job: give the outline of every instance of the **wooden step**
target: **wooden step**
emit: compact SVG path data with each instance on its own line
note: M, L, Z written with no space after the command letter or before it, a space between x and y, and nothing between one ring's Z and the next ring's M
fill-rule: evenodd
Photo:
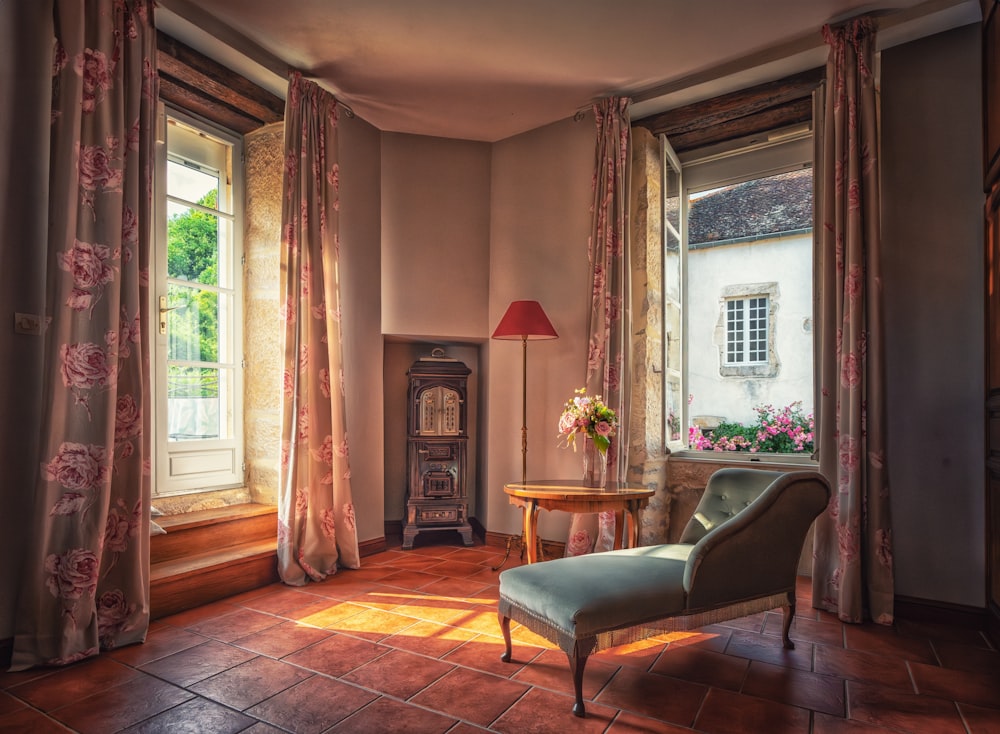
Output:
M277 534L277 511L275 506L258 504L241 504L175 515L153 518L167 533L150 537L150 561L153 565L205 551L249 542L255 540L275 539Z
M162 516L155 520L168 532L150 538L150 585L152 618L156 619L230 596L267 585L278 580L276 555L277 513L274 506L249 504L232 506L171 516Z

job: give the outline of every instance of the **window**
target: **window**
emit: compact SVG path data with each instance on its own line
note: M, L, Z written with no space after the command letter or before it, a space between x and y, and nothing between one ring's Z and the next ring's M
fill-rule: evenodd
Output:
M768 351L768 300L766 296L731 299L726 300L726 341L725 364L731 366L741 366L751 364L760 364L766 362Z
M163 113L164 140L157 162L157 232L154 264L157 323L154 374L156 398L156 467L154 493L160 495L243 485L242 424L242 295L240 206L242 188L239 176L239 137L175 112Z
M740 148L692 151L678 158L663 139L664 299L664 398L672 450L691 449L737 451L806 451L809 447L801 441L787 446L755 439L762 422L789 419L808 427L813 407L812 282L812 197L811 138L808 133Z

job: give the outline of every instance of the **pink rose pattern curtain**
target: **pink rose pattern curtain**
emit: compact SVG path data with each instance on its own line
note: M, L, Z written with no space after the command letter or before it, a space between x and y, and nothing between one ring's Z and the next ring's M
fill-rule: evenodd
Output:
M40 665L62 665L145 638L149 620L148 531L150 502L149 439L149 351L142 325L147 324L150 214L157 81L152 2L145 0L54 1L54 26L49 203L46 356L44 407L47 415L32 524L33 539L18 604L11 670Z
M628 173L630 135L629 98L610 97L594 105L597 130L591 236L588 245L592 294L588 326L589 339L586 381L587 394L601 396L619 418L619 426L607 453L609 480L624 480L627 461L628 418L627 363L629 352L628 314L629 266L627 254ZM611 549L614 535L614 513L574 515L566 548L567 556Z
M822 116L817 122L817 250L818 296L817 367L820 371L817 419L820 468L836 488L828 510L817 521L815 532L813 589L814 605L835 613L844 621L861 622L868 613L877 623L893 623L893 570L888 481L885 458L886 437L883 321L880 262L877 107L873 63L875 36L872 20L862 17L837 28L823 28L829 48Z
M303 586L309 580L320 581L335 573L338 567L359 568L359 552L351 490L346 424L339 298L339 167L337 161L338 104L332 96L296 72L290 78L285 121L285 163L283 180L281 285L284 296L284 368L281 410L281 461L279 481L278 567L284 583Z

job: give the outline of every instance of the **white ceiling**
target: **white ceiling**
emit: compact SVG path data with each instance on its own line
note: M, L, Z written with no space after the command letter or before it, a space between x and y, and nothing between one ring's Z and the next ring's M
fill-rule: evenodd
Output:
M889 0L878 7L862 0L161 0L156 17L159 28L283 97L289 68L301 70L380 130L493 142L573 115L596 100L616 93L633 97L632 119L823 64L826 56L820 31L823 24L874 9L880 20L879 41L882 47L979 20L978 0Z

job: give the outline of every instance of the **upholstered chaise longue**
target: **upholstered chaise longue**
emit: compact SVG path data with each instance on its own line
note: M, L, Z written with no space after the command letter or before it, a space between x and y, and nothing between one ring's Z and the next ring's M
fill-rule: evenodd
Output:
M586 660L594 652L666 632L694 628L780 607L784 610L782 638L785 648L793 648L789 633L795 606L795 583L800 555L810 525L829 503L831 488L823 476L813 471L780 472L727 467L714 473L679 543L633 548L560 559L508 569L501 574L498 614L505 643L504 661L511 661L511 619L559 646L568 655L575 691L574 715L586 716L582 690Z

